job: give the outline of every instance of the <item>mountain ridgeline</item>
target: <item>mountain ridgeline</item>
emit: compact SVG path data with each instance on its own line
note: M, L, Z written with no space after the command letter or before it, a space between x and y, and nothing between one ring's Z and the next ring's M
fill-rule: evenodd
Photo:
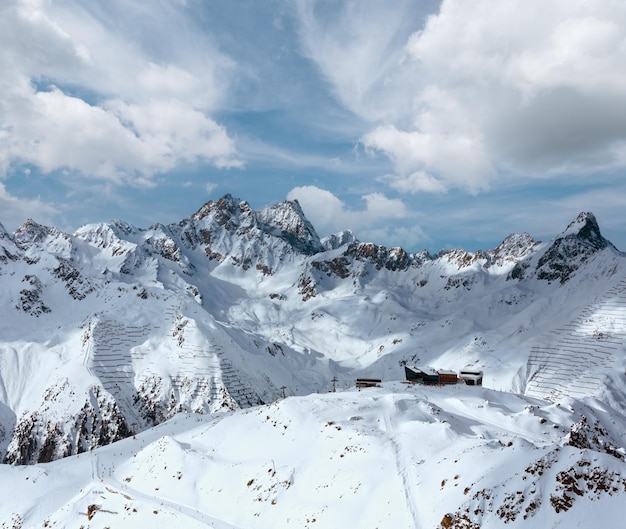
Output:
M72 235L28 220L11 235L0 225L1 332L0 337L0 459L15 464L43 462L92 449L149 428L182 411L207 413L268 403L284 395L301 395L331 390L332 383L347 389L359 375L400 381L407 363L457 370L468 366L485 371L484 385L549 400L594 397L622 410L626 399L624 383L626 316L626 257L602 236L593 213L582 213L554 240L543 244L526 233L509 235L496 249L471 253L461 250L413 253L359 241L350 230L321 239L296 201L287 201L256 212L245 202L225 194L178 223L141 229L122 221L83 226ZM557 363L549 351L558 350L561 359Z

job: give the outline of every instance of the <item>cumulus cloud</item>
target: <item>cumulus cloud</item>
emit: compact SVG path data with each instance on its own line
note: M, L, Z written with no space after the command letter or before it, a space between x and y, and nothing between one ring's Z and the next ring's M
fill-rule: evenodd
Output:
M415 33L408 41L407 50L422 70L427 72L429 85L416 95L427 107L414 116L417 129L429 130L441 122L451 133L473 131L485 156L499 167L508 167L520 172L543 173L601 169L619 162L618 152L623 148L626 137L626 74L622 66L626 60L626 6L621 2L606 0L591 3L554 0L548 2L516 1L496 4L483 0L471 6L459 0L445 0L438 15L430 19L423 30ZM433 104L431 84L435 86L441 105Z
M519 178L564 177L626 166L626 29L626 4L618 0L599 0L592 2L572 2L568 0L512 0L508 2L443 0L438 10L421 23L406 15L412 6L402 3L396 11L413 25L409 34L404 33L407 24L381 12L388 3L369 0L363 9L356 9L349 1L340 13L347 25L323 24L322 1L302 0L300 11L304 48L347 107L372 124L361 140L368 152L379 152L391 160L397 173L384 179L391 187L408 192L435 191L457 188L475 192L493 187L501 175L515 175ZM373 35L370 29L378 17L405 39L401 43L384 30L382 35Z
M97 2L86 4L69 0L51 3L40 0L18 0L0 3L0 148L0 171L5 175L13 163L29 163L48 173L61 169L117 183L130 182L150 185L154 175L170 170L182 163L207 162L219 167L241 166L233 138L210 117L226 87L231 64L189 22L179 2L162 2L145 9L133 2L113 0L103 7ZM187 47L195 40L197 52L190 59ZM157 40L168 36L167 46Z
M352 209L330 191L313 186L301 186L293 189L288 193L287 200L298 200L306 215L318 232L324 236L347 229L352 229L357 235L388 220L408 218L409 214L406 207L400 199L391 199L379 193L372 193L364 195L360 199L366 204L360 209Z
M366 148L384 151L390 157L399 173L397 178L387 178L395 189L411 192L424 191L443 191L448 182L460 187L465 187L472 191L486 187L488 177L493 170L475 138L468 135L450 135L443 133L425 133L417 131L409 132L399 130L393 125L379 126L363 137L362 142ZM467 179L468 174L477 175L471 179ZM433 177L433 173L440 174L440 178Z
M52 223L51 219L58 213L58 211L38 198L20 199L10 194L2 183L0 183L0 211L2 211L2 222L4 227L9 231L13 231L27 219L33 217L35 211L36 215L35 221L43 223Z

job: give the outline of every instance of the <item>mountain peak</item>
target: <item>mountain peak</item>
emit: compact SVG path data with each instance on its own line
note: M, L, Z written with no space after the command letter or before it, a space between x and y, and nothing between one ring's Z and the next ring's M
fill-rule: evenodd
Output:
M324 250L319 237L313 226L305 216L303 211L298 201L294 200L275 204L258 212L258 219L270 228L278 230L281 238L303 253L311 255Z
M595 249L602 249L612 244L602 236L598 223L594 214L590 212L581 212L556 239L576 238L582 242L585 242Z
M562 284L566 282L578 268L592 256L604 249L609 248L616 250L612 244L602 236L595 216L589 212L581 212L554 241L539 260L537 266L538 278L550 281L559 280Z
M108 224L116 233L125 235L126 236L136 232L140 230L133 225L125 221L118 219L114 219Z
M346 244L358 242L356 235L354 234L352 230L348 229L338 233L332 234L322 239L321 242L323 246L326 250L331 250L336 249Z
M226 194L216 201L209 200L190 217L192 220L199 221L212 215L216 222L220 225L226 227L229 231L235 228L236 222L233 221L237 211L237 205L241 202L239 199L235 199L231 194Z
M540 243L534 240L529 233L524 232L520 234L516 233L508 235L497 248L488 252L496 264L502 265L506 262L517 263L528 255L532 253L533 249Z
M49 237L58 237L62 233L56 228L52 228L39 224L29 217L15 232L15 241L19 244L35 244L42 243Z

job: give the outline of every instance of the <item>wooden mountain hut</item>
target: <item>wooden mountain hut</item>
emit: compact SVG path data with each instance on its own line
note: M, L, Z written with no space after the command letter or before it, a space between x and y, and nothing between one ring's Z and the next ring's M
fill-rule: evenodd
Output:
M458 384L458 377L456 372L449 370L439 370L438 373L439 384Z
M381 387L382 381L381 379L373 378L357 378L355 382L356 388L377 387Z

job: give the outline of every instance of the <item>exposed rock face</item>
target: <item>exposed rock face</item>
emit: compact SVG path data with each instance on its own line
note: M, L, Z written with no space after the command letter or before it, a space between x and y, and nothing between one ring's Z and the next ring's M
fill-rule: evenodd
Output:
M263 231L279 237L302 254L309 255L313 255L324 250L318 235L312 225L306 218L297 200L292 201L288 201L272 206L257 213L257 217L262 226Z
M369 274L369 267L379 270L385 269L393 272L406 270L421 263L403 249L398 247L388 249L384 246L376 245L372 243L363 243L354 242L348 243L341 255L326 259L315 259L311 261L311 267L329 276L344 279L350 277L361 277Z
M475 263L482 263L486 265L488 263L486 254L480 250L473 253L462 250L454 249L456 250L450 250L439 252L439 258L444 259L451 264L456 265L459 270L465 268L472 266Z
M235 218L236 205L234 199L231 194L226 194L216 202L210 201L206 203L194 214L190 218L196 221L200 221L208 217L214 219L217 224L225 228L227 231L232 232L236 229ZM186 221L182 221L184 224Z
M574 272L593 255L600 251L610 247L614 249L613 245L602 236L595 217L592 213L583 212L559 235L539 260L537 266L537 277L542 280L553 281L558 281L562 284L569 280Z
M70 236L61 232L56 228L47 227L39 224L30 219L16 230L13 238L15 245L22 250L31 252L43 249L48 252L54 255L70 256L72 250L72 246Z
M602 236L595 216L590 212L581 212L575 220L570 223L566 229L556 240L567 239L574 239L583 245L595 250L599 250L611 246L611 243Z
M539 243L532 238L527 232L520 234L511 234L495 249L488 253L492 263L497 266L501 266L507 262L517 263L532 253Z
M37 276L31 275L27 275L21 280L32 288L25 288L20 291L20 297L16 308L25 312L26 313L37 317L45 313L49 313L51 309L42 301L43 287L41 280Z
M344 255L335 258L323 261L312 261L312 267L324 273L328 276L333 276L344 279L351 275L350 268L351 260Z
M82 300L94 290L87 279L82 277L81 273L73 266L69 260L57 256L58 266L52 270L53 276L62 281L73 299L78 300Z
M228 255L228 262L245 270L254 269L264 275L272 275L279 260L289 255L313 255L324 250L320 240L312 225L305 217L298 201L287 201L259 211L253 211L246 202L237 200L230 195L226 195L217 201L209 201L194 214L177 225L169 226L163 229L172 234L172 238L193 249L201 247L209 259L223 263Z
M19 419L14 429L12 439L4 456L3 463L22 465L26 464L47 462L109 444L127 437L132 433L115 401L98 386L94 386L80 411L76 415L60 417L56 420L46 419L45 409L47 404L42 404L42 412L37 411L26 414ZM50 387L48 392L53 393L58 389Z
M578 497L586 497L593 501L599 499L605 495L611 495L626 492L626 479L618 473L601 466L593 465L588 460L580 460L576 465L557 473L555 493L550 495L550 504L556 513L564 512L570 509Z
M596 421L592 426L588 421L584 414L579 421L571 426L567 442L571 446L583 449L591 449L600 452L604 452L622 460L626 460L626 452L624 448L620 448L618 443L613 439L605 428Z
M549 506L557 513L568 511L578 499L585 498L589 501L626 492L626 479L621 474L594 462L598 459L588 450L571 451L568 464L563 464L560 460L559 453L560 449L556 448L531 464L523 472L524 486L510 491L504 485L500 491L496 488L487 488L476 491L458 512L445 514L440 524L439 528L459 529L480 528L486 514L494 513L506 524L533 518L539 512L542 505L541 488L552 490L549 496Z

